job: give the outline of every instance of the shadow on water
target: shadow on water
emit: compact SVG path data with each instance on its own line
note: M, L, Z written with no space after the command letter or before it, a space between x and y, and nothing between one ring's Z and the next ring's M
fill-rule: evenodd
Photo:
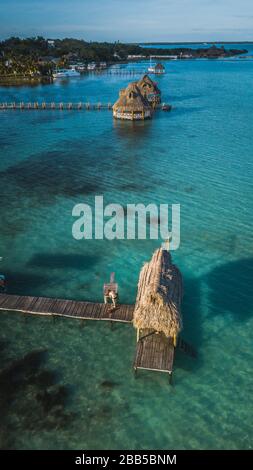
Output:
M175 359L175 369L183 369L191 373L195 372L195 370L202 366L202 361L200 353L202 342L201 313L200 309L201 303L201 298L200 281L196 278L186 278L184 280L184 292L182 309L183 323L183 329L180 335L186 342L193 346L197 353L197 358L193 358L188 356L183 352L178 349L176 350Z
M2 237L6 237L9 241L24 231L27 227L25 223L25 221L22 217L22 215L14 220L10 220L8 216L8 211L4 212L1 208L1 235Z
M75 154L71 155L67 152L61 151L50 151L29 158L9 168L1 173L1 178L4 184L6 178L7 183L19 188L28 196L36 198L41 201L48 201L54 196L61 195L74 196L78 194L82 194L86 195L98 192L99 182L97 179L92 181L87 174L87 168L85 172L85 165L91 163L91 157L84 154Z
M253 315L252 300L253 268L253 258L245 258L219 266L208 273L202 280L206 283L209 289L209 299L211 306L212 314L219 315L228 312L233 315L235 320L240 321L245 321Z
M65 269L67 268L81 270L89 269L98 263L99 259L98 255L91 255L69 254L60 253L52 254L48 254L40 253L35 255L28 261L27 266L45 268L56 268L56 269L60 268Z
M97 157L95 160L93 153L85 149L83 145L81 148L73 142L71 150L65 149L36 154L8 168L0 173L1 183L7 189L3 195L3 207L9 207L10 197L14 192L14 203L17 196L27 197L31 200L39 205L53 203L52 199L58 196L69 196L97 194L99 192L104 192L105 187L102 175L106 173L108 158L110 161L110 151L106 155L101 151L97 152Z
M0 369L0 401L1 411L0 434L0 449L14 449L18 447L15 436L19 436L19 430L24 429L29 432L38 433L45 431L58 430L64 429L70 425L75 415L66 409L70 398L70 391L68 387L59 383L59 379L58 374L54 371L45 367L47 359L47 350L34 350L20 358L8 358L5 366Z
M5 360L9 344L9 343L10 342L5 339L1 339L0 337L0 364L3 364Z
M7 280L8 290L8 294L25 295L36 295L36 292L42 288L43 286L47 286L50 280L48 276L42 275L38 275L33 272L30 273L24 272L5 270L5 275Z

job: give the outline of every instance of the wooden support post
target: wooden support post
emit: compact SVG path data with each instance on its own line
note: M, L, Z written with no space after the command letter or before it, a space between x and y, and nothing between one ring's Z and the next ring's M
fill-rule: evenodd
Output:
M137 329L137 343L138 343L140 336L140 331L141 330Z
M169 384L172 385L173 385L173 382L172 371L169 375Z
M28 317L28 316L24 311L23 314L23 318L25 322L27 321Z

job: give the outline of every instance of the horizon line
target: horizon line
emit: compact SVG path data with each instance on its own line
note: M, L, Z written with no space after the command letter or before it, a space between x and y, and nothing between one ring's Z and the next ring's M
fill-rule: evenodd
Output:
M90 40L79 37L79 38L74 37L70 36L66 36L62 38L49 36L45 36L40 34L28 36L18 35L16 36L15 34L7 37L0 38L0 42L13 38L18 38L23 40L26 39L30 39L40 37L42 37L47 40L58 40L71 39L83 41L89 43L94 43L92 42L101 43L116 43L140 45L141 44L146 45L150 45L155 44L155 45L178 44L242 44L253 43L253 38L250 40L205 40L195 41L197 40L189 41L190 40L182 41L132 41L110 40L112 41L104 40Z

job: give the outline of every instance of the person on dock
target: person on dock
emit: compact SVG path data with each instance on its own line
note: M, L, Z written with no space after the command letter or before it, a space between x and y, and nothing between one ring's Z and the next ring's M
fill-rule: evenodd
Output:
M116 273L111 273L110 279L110 283L104 284L104 302L105 304L112 303L112 307L115 309L118 303L118 284L114 282L115 274Z
M110 290L104 293L104 300L105 304L110 303L111 301L113 308L116 308L118 301L118 293L112 290Z

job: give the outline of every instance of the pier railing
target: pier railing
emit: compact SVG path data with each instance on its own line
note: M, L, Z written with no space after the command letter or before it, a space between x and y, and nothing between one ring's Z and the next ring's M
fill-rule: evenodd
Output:
M107 103L97 102L99 103L83 102L74 103L72 102L20 102L16 103L16 102L5 102L0 104L0 111L6 111L8 110L13 111L17 110L22 111L28 110L27 111L44 111L48 110L55 111L62 111L66 110L70 111L74 110L78 111L85 110L87 111L92 110L112 110L113 105L109 102ZM159 109L167 111L171 109L170 105L164 103L162 104L156 104L155 109Z
M17 103L15 102L9 103L0 103L0 110L60 110L112 110L112 103L105 103L97 102L99 103L81 102L76 103L70 102L65 103L63 102L58 103L54 102L46 103L48 102L21 102Z

